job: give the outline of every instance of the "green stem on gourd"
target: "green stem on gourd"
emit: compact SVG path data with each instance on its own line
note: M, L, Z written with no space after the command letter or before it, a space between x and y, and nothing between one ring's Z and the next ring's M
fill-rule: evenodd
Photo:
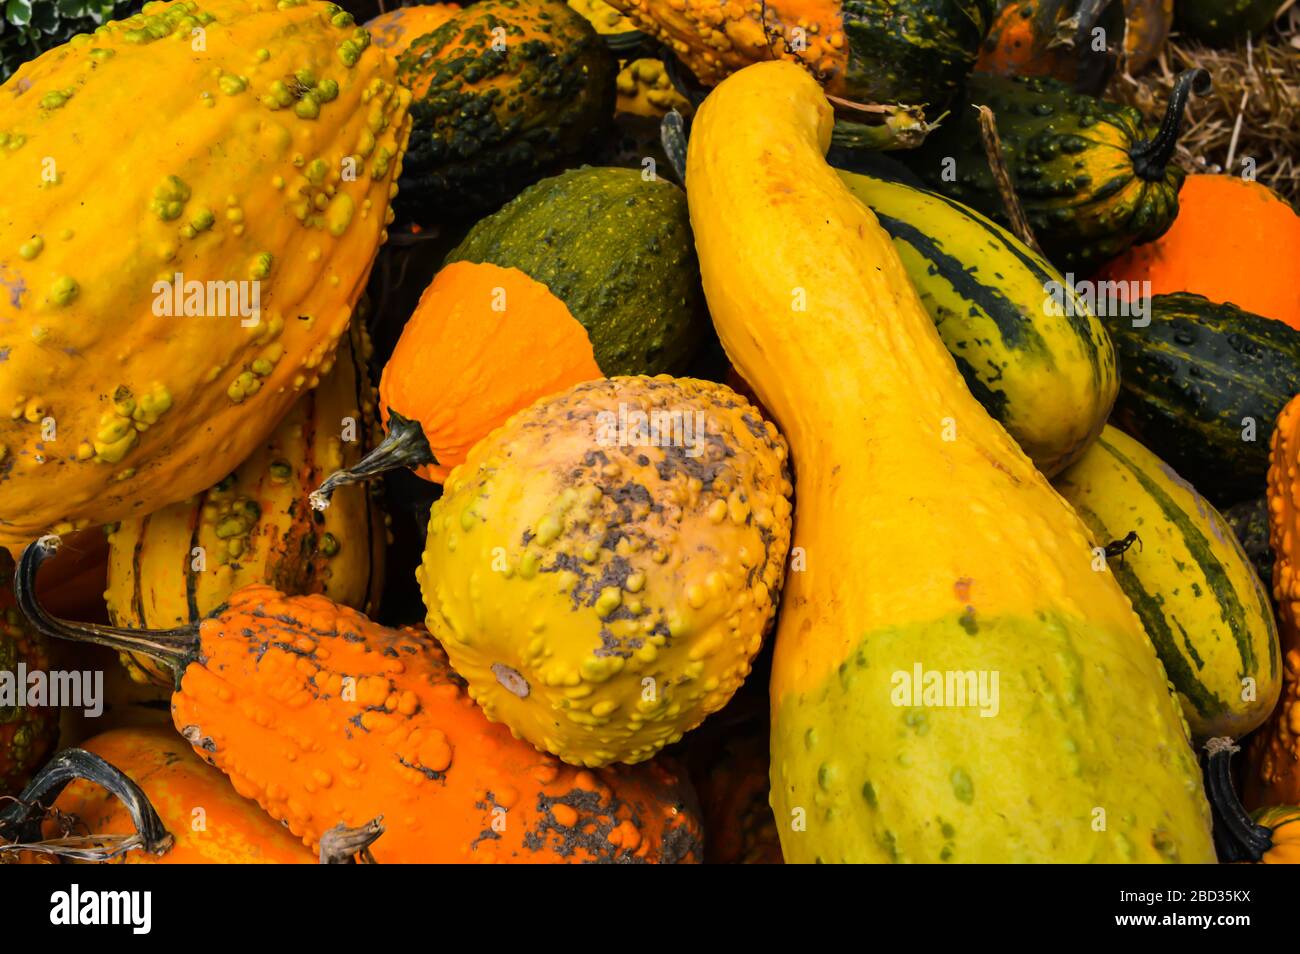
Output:
M334 472L310 495L311 506L317 510L327 509L332 493L341 487L365 481L389 471L439 464L419 423L409 419L390 409L387 424L387 432L383 440L354 466Z
M1183 71L1176 79L1159 131L1152 139L1137 144L1130 152L1136 174L1147 181L1160 181L1165 176L1165 170L1173 155L1190 94L1194 91L1199 95L1205 95L1211 88L1210 74L1205 69L1197 68Z

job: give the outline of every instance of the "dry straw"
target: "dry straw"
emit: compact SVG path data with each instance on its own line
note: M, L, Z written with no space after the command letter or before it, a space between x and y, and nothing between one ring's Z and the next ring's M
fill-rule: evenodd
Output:
M1110 86L1108 97L1134 105L1157 121L1180 71L1200 66L1210 71L1215 89L1207 96L1191 98L1187 111L1187 120L1177 149L1176 162L1189 171L1242 173L1253 159L1255 176L1300 209L1300 3L1290 0L1282 8L1272 27L1253 43L1244 40L1234 48L1211 48L1174 33L1160 57L1135 77L1118 72Z

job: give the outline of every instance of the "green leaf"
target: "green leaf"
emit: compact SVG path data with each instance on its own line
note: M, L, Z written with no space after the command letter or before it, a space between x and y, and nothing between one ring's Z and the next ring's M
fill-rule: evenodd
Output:
M32 9L31 0L7 0L5 7L5 19L14 26L25 26L31 21Z

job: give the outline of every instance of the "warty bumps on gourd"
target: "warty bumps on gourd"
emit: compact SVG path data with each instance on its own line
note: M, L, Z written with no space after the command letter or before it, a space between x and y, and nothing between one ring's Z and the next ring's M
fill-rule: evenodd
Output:
M396 85L394 65L338 5L302 0L185 0L147 4L142 14L82 35L25 65L0 90L0 172L7 184L0 205L0 436L0 546L125 518L192 495L220 479L262 441L294 400L326 373L385 233L406 138L409 92Z

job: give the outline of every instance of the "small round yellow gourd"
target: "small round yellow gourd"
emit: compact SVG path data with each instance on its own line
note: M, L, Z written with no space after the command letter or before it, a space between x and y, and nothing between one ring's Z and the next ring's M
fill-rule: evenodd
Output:
M423 565L417 573L428 612L427 624L489 718L507 724L516 735L570 763L591 766L645 760L724 705L745 677L772 621L791 534L791 490L785 441L744 398L722 385L704 381L642 376L588 381L523 410L473 448L464 463L453 470L431 512Z

